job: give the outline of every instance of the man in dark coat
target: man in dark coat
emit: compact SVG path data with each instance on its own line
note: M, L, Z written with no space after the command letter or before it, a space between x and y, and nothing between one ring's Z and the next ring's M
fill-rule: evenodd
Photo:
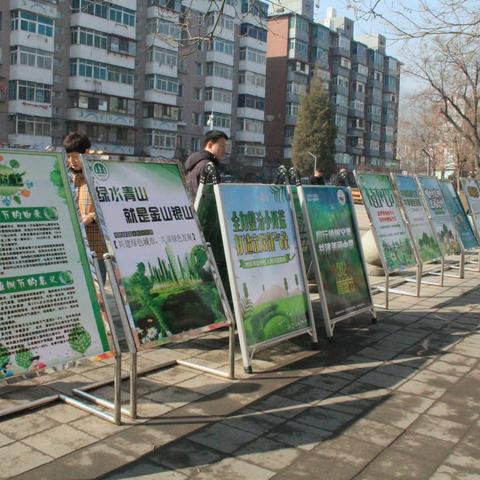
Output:
M348 172L345 168L342 168L339 172L337 176L335 184L338 186L349 187L349 183Z
M215 130L207 132L204 138L203 145L203 150L191 154L186 161L185 165L186 175L186 183L194 198L195 198L198 189L201 173L208 162L213 162L217 167L224 158L227 145L228 137L224 132Z
M320 169L316 169L313 176L310 179L310 184L313 185L325 185L325 179L323 173L324 172Z

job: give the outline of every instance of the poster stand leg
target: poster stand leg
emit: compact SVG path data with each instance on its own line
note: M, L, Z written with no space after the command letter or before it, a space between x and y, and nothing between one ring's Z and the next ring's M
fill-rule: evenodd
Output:
M229 324L229 371L225 372L205 366L196 364L187 360L173 360L154 365L138 371L137 352L135 344L128 322L126 314L125 307L115 275L113 265L113 256L106 254L105 258L107 270L115 300L121 317L129 349L130 361L129 372L122 374L121 369L121 355L118 356L119 360L119 367L115 369L115 379L102 381L73 390L74 395L82 397L107 409L115 410L117 416L119 412L134 419L138 418L138 377L162 369L169 368L180 365L224 378L234 379L235 343L235 327L231 320ZM93 390L114 383L115 385L115 398L121 399L121 381L129 379L129 408L121 407L121 401L111 402L88 393L87 390ZM225 297L225 291L220 292Z

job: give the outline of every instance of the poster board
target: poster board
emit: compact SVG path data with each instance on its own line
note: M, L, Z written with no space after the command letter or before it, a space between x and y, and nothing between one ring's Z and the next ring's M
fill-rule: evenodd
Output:
M283 185L229 184L220 184L214 186L234 306L242 353L250 352L261 346L276 343L288 338L310 332L314 328L310 302L307 290L303 261L297 239L296 225L288 186Z
M451 216L459 238L465 250L469 250L478 248L479 244L471 225L461 203L460 199L452 183L447 181L438 181L443 194L447 208Z
M378 249L386 270L390 273L404 270L417 264L416 258L410 235L406 226L396 199L390 179L387 174L354 173L362 195L367 212L371 222Z
M319 271L324 295L330 321L373 307L373 303L370 293L366 268L363 259L359 235L354 218L354 206L347 188L331 186L302 186L305 203L304 208L310 234L310 238L314 251L314 259Z
M408 175L392 174L394 180L412 236L414 242L420 257L421 263L426 263L434 261L441 258L442 254L423 202L420 190L414 177Z
M115 257L115 274L122 294L130 329L137 349L151 348L164 343L229 325L224 304L220 294L216 267L206 249L204 240L190 198L187 193L177 162L149 162L132 159L125 161L115 161L102 158L84 156L84 168L109 253Z
M417 181L426 204L429 210L431 219L437 238L437 240L442 251L443 255L452 255L460 253L461 248L453 221L447 208L443 194L438 181L435 177L417 176Z
M0 378L58 365L110 351L93 277L94 273L84 242L85 234L78 221L77 211L64 166L64 153L13 149L0 149Z
M477 233L477 238L480 238L480 187L478 181L474 179L470 178L461 178L461 186L467 200L468 205L470 214L472 217L472 222L475 229Z

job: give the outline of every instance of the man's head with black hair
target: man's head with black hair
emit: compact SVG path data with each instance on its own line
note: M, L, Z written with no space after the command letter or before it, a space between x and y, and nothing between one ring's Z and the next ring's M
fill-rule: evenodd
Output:
M91 143L88 137L84 134L74 132L67 134L63 142L63 145L66 150L67 154L72 153L76 153L83 154L87 152L91 147Z
M75 173L82 172L82 165L80 155L85 153L91 148L91 143L88 137L84 134L73 132L66 136L63 142L63 145L66 150L68 157L68 165Z
M228 137L224 132L217 130L211 130L206 133L204 137L203 148L213 154L218 160L222 160L224 158L227 145Z

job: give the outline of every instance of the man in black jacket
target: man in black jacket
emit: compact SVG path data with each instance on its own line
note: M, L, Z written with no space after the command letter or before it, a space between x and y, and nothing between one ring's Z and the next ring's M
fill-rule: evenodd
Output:
M207 132L204 138L203 147L203 151L192 153L185 162L186 178L186 182L194 198L195 198L198 188L201 174L207 163L211 161L218 167L219 163L223 160L227 146L228 136L222 131L213 130Z

